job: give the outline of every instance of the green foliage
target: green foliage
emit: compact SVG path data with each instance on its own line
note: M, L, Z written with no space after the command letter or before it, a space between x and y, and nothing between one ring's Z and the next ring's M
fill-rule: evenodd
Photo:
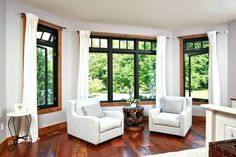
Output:
M191 56L191 88L192 90L196 90L207 89L208 87L208 54L202 54L204 55L199 55ZM189 59L188 55L185 55L185 88L188 89L189 87Z
M113 54L113 93L123 94L127 94L131 95L134 91L134 54ZM108 76L107 67L107 53L89 53L89 89L90 97L99 93L107 93ZM139 55L139 74L140 94L149 94L155 95L155 67L156 55ZM146 96L141 95L141 98L146 98Z
M53 104L53 94L54 96L53 89L53 52L52 48L47 47L48 52L47 57L47 64L45 64L45 50L40 48L37 48L37 97L38 105L52 104ZM46 67L47 65L47 81L48 89L47 89L46 88L46 77L45 73ZM47 90L47 96L47 102L46 99L46 90Z

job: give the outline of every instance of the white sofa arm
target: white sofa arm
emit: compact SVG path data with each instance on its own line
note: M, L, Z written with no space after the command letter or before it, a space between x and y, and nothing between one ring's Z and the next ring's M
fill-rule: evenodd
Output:
M105 112L103 109L103 113L104 112L106 116L116 118L121 120L122 124L122 134L124 134L124 116L123 112L119 111L110 111L106 110Z
M160 108L156 108L154 109L150 109L149 112L149 131L152 131L153 119L153 117L159 114L161 110Z

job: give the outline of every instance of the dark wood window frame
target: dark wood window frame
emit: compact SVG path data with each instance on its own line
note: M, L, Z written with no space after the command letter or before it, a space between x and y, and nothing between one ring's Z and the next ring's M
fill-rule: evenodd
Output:
M185 56L184 49L184 40L192 39L197 38L207 38L207 34L204 33L204 34L189 35L185 36L177 37L179 38L180 48L180 94L181 96L185 96L185 76L184 72L185 74L184 63L184 54ZM203 101L193 100L193 104L196 105L204 104L208 104L208 99L207 101Z
M108 48L96 48L90 47L90 53L104 53L104 52L108 54L108 96L108 101L105 101L101 102L101 106L105 107L106 106L122 106L127 105L127 102L121 101L113 101L113 91L112 76L113 78L112 68L109 68L113 66L112 63L112 54L133 54L134 56L134 97L138 99L139 93L139 76L138 78L139 71L139 67L137 66L139 62L139 54L156 55L156 51L150 50L138 50L138 41L156 42L155 38L151 37L143 38L135 38L140 36L133 35L135 36L128 36L124 35L112 34L112 35L108 33L102 35L100 34L95 33L93 34L92 32L91 37L92 38L107 39L108 43ZM134 42L134 49L118 49L112 48L112 41L113 39L122 40L133 40ZM138 103L141 105L152 105L156 103L155 99L145 99L141 101Z
M55 106L47 108L38 109L38 114L43 114L60 111L62 110L62 29L64 28L57 25L53 24L43 20L39 19L38 24L41 25L52 28L58 31L58 36L57 34L58 39L57 40L58 44L57 51L57 86L57 103ZM25 29L26 25L26 18L25 14L22 14L23 28L23 46L24 44ZM24 53L24 50L23 51Z

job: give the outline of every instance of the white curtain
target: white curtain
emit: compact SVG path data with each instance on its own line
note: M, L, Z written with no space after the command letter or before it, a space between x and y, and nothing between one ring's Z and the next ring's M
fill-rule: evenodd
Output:
M207 33L209 40L209 62L208 83L209 101L210 104L221 105L221 87L220 82L219 65L217 53L217 40L216 35L217 35L216 31L212 31Z
M37 44L36 37L38 21L38 17L37 16L30 13L26 13L26 21L25 38L24 49L24 53L23 82L23 103L28 111L32 112L31 118L32 116L32 121L30 129L30 135L32 139L32 143L38 140L38 125L37 104L37 54L36 50Z
M157 39L157 43L156 60L156 102L158 106L160 103L159 98L165 96L166 96L166 59L167 47L166 43L167 41L167 37L163 36L158 36Z
M88 82L89 78L88 77L89 59L88 55L89 53L89 45L90 31L86 30L80 30L79 33L79 60L78 75L77 92L77 99L79 100L83 100L88 98Z

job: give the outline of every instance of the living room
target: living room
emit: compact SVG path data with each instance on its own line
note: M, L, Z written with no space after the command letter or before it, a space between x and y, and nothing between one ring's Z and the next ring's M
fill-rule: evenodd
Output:
M218 136L207 139L212 132L207 126L214 124L205 118L216 116L211 110L228 113L234 112L232 99L236 97L235 68L236 53L234 53L236 38L236 3L232 1L189 1L183 0L179 2L165 1L117 1L111 2L106 0L100 1L55 1L1 0L0 29L0 55L0 74L0 152L5 156L58 156L143 156L180 151L188 149L207 147L208 142L218 141ZM26 79L26 69L30 70L31 65L26 66L27 37L27 13L38 17L38 32L42 32L46 27L50 27L59 32L56 37L58 45L57 66L53 70L57 76L52 91L57 94L45 94L45 97L53 97L51 101L58 102L52 106L39 105L40 100L37 94L38 106L34 106L37 110L37 114L31 117L37 119L37 124L33 119L30 127L39 131L30 137L34 139L28 148L22 143L15 146L12 140L8 125L10 118L9 113L16 111L17 105L22 104L26 88L36 87L37 83L32 85ZM100 142L95 144L80 135L73 135L71 128L76 130L78 124L68 123L68 109L71 104L71 100L81 100L85 97L97 97L104 112L111 111L118 111L123 114L125 107L138 104L142 107L142 129L138 131L127 130L127 124L124 118L123 132L116 137L105 136L106 141ZM151 130L150 117L152 111L160 105L162 96L169 96L177 98L184 97L192 97L191 109L192 115L187 121L192 120L191 128L186 129L182 135L174 135L168 132L164 133L159 132L160 128ZM190 58L196 54L208 55L211 51L216 52L217 62L211 60L207 57L201 62L195 59L196 64L191 64ZM191 75L191 66L197 68L198 63L203 65L203 71ZM186 48L188 43L195 45L197 41L201 43L194 53ZM37 52L45 50L42 34L40 40L38 36L37 41L42 40L41 47L37 45ZM213 103L225 108L208 109L212 107L201 105ZM85 49L89 50L89 58L84 59L80 52ZM82 34L87 32L89 46L83 43ZM85 136L91 137L95 130L85 129ZM209 33L215 33L214 43L209 37ZM219 67L209 73L209 65ZM163 51L164 59L156 56ZM96 71L103 71L103 75L97 75ZM234 125L234 121L228 120L230 126ZM208 79L209 75L214 79L210 83ZM46 78L48 74L42 74L41 78ZM46 83L46 88L50 87L50 83ZM218 93L220 100L214 97ZM196 86L191 81L199 82ZM185 104L191 101L186 98ZM17 122L18 128L23 128ZM203 42L207 42L205 48ZM27 96L32 97L31 92ZM158 72L156 67L160 68Z

